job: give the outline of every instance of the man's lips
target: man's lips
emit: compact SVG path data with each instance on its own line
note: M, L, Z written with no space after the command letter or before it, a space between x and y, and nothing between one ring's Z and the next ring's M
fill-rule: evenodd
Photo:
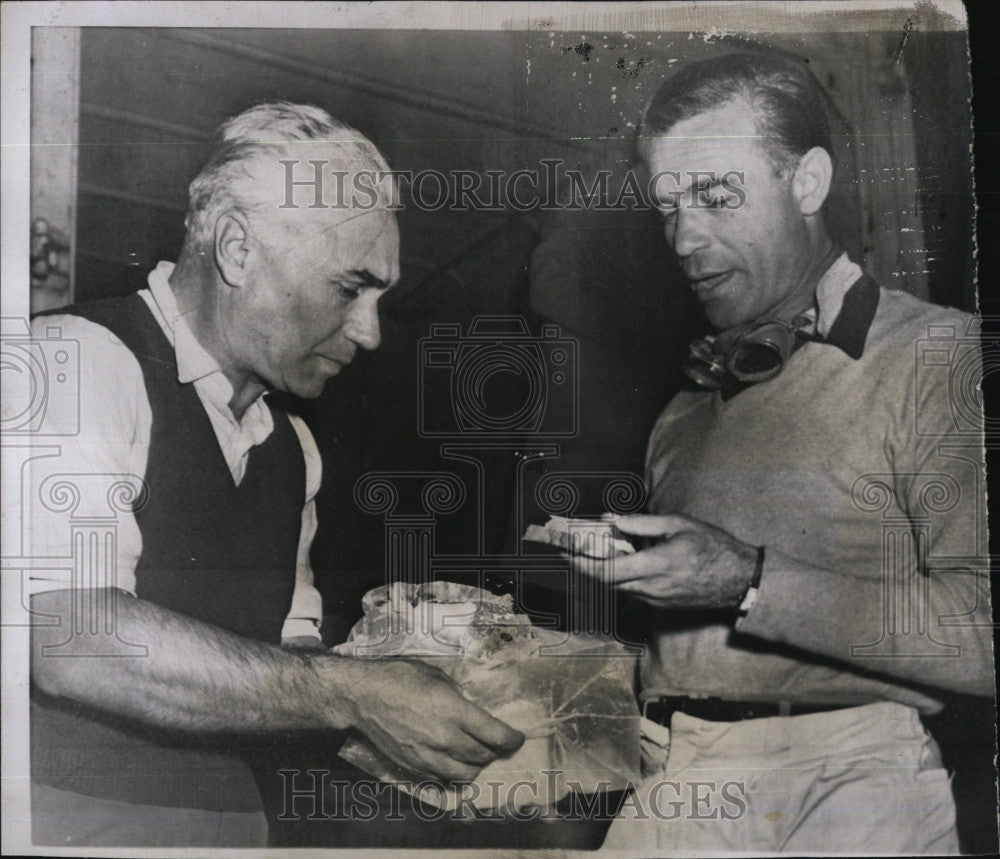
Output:
M321 353L317 356L325 361L338 367L339 368L348 365L351 361L353 356L343 357L334 357Z
M695 278L689 278L692 288L698 297L706 297L726 282L733 275L732 271L718 273L709 275L705 275Z

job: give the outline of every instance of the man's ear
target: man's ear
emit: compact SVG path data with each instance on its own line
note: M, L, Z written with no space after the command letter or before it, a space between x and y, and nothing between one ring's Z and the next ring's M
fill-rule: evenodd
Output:
M792 192L802 214L808 216L816 214L824 203L829 193L833 172L833 165L829 153L823 147L814 147L801 157L792 179Z
M229 285L235 287L242 286L245 280L250 249L249 242L249 224L245 215L237 210L226 210L216 219L214 233L214 249L216 265L223 280Z

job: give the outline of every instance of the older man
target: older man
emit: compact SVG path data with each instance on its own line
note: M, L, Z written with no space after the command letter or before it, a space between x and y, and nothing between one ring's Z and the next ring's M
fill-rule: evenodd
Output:
M659 855L696 850L913 853L957 851L953 802L938 750L918 717L939 710L945 690L988 696L994 694L988 600L982 601L975 566L986 550L981 437L955 425L945 374L916 378L915 346L935 331L966 335L970 316L881 289L837 248L825 228L823 210L833 174L830 133L821 91L810 74L796 63L768 55L735 54L691 64L666 81L648 107L640 148L668 240L717 334L694 345L688 369L701 389L682 391L664 409L648 445L649 514L618 520L621 531L638 536L641 550L610 565L576 564L649 604L651 627L641 693L648 717L671 727L670 753L613 827L605 845Z
M71 307L34 321L37 335L53 325L80 344L80 432L66 435L60 456L35 468L32 480L44 495L45 477L61 473L83 493L103 475L142 478L143 493L119 517L111 575L81 583L58 577L33 579L32 609L42 618L58 619L33 628L32 762L34 839L37 843L94 846L253 846L265 843L260 801L245 764L233 753L242 735L285 729L356 729L404 767L431 777L465 779L524 740L520 734L468 702L442 673L428 666L400 661L357 661L291 647L319 645L320 600L307 559L316 524L313 500L320 482L320 458L306 425L262 399L270 389L312 398L361 350L379 346L378 298L398 279L398 230L384 194L343 200L328 192L324 208L315 206L316 190L288 184L288 163L344 189L328 177L387 171L381 155L364 137L313 106L269 102L250 109L223 124L218 149L191 185L186 240L177 264L162 263L149 275L149 287L135 295ZM42 516L41 504L31 532L36 556L73 557L65 520ZM111 606L112 628L74 625L82 607ZM52 400L47 420L73 427L77 404ZM91 509L96 499L83 498L79 510Z

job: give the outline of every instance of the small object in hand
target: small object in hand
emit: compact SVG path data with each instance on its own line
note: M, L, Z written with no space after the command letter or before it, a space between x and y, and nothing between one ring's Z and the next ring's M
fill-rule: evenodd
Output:
M522 539L556 546L569 553L602 559L635 552L634 546L629 542L617 536L618 532L613 521L605 521L586 519L577 519L554 516L544 526L529 525Z
M463 583L435 581L422 583L396 582L371 590L361 599L365 614L345 641L331 652L362 658L413 657L433 665L454 681L468 700L525 735L525 743L517 750L486 765L473 782L434 782L397 764L365 737L351 736L341 748L338 756L377 778L418 796L424 803L449 811L470 806L483 811L494 809L548 808L568 793L595 794L628 789L639 780L640 721L626 649L621 643L603 635L571 634L532 626L528 617L515 613L512 595L498 595Z

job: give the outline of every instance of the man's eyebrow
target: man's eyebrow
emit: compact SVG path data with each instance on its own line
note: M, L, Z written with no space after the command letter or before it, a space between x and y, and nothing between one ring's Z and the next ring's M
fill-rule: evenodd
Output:
M711 189L724 184L722 179L714 174L710 176L699 177L699 179L690 186L693 190L702 191Z
M679 199L683 194L685 190L677 189L663 195L656 193L653 197L653 203L655 207L662 209L676 209L679 205Z
M658 188L653 201L655 206L662 210L676 210L679 206L679 201L685 194L706 192L725 185L724 180L715 175L701 177L687 185L670 190L664 195L659 193Z

